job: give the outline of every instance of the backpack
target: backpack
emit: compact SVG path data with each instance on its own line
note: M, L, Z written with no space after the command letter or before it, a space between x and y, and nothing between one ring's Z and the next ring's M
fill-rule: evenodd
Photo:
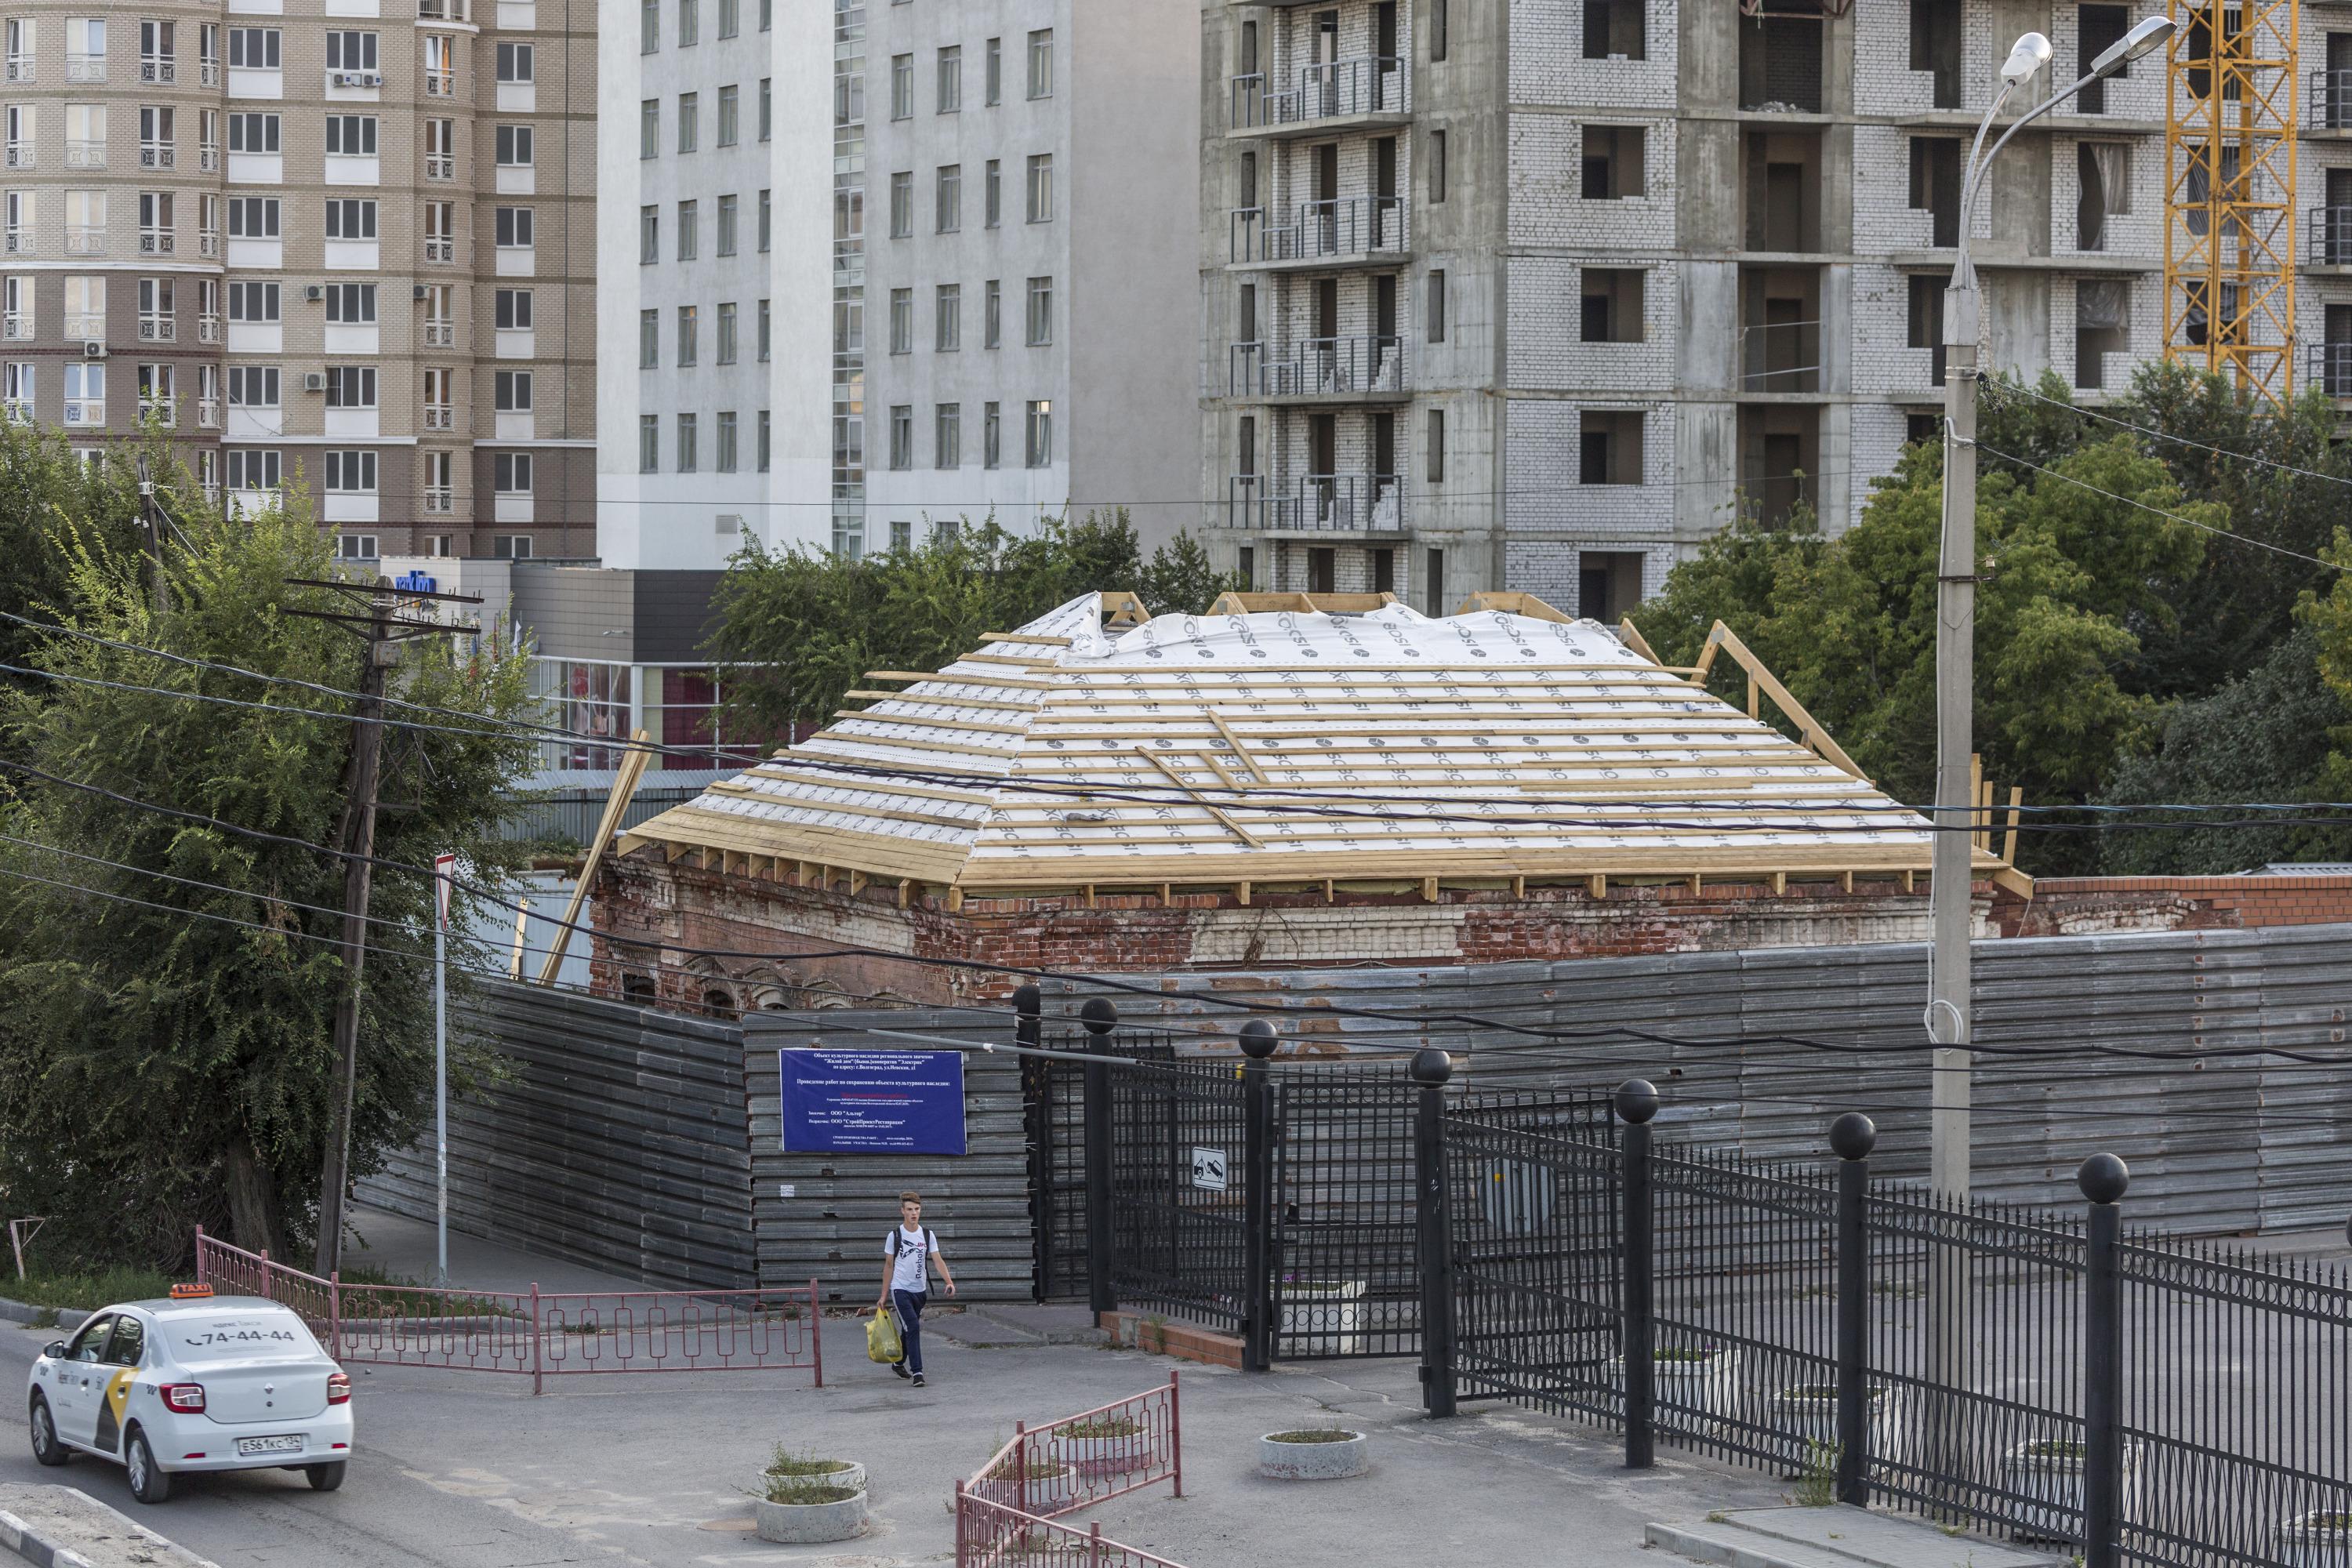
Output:
M929 1227L925 1227L921 1233L925 1250L926 1284L928 1285L928 1258L937 1252L936 1234ZM888 1234L888 1254L894 1260L898 1257L901 1249L903 1226L894 1226Z

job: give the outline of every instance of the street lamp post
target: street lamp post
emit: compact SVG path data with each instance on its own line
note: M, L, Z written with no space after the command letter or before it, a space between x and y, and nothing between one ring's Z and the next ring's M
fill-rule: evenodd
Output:
M1955 268L1945 297L1946 401L1945 456L1937 592L1936 833L1932 858L1930 999L1924 1020L1934 1048L1931 1079L1931 1183L1938 1193L1964 1196L1970 1187L1970 929L1974 802L1971 797L1973 645L1977 562L1975 544L1978 346L1980 335L1980 297L1969 249L1973 206L1985 172L2019 130L2164 43L2176 28L2170 18L2146 17L2095 59L2081 79L2027 111L1984 153L1985 138L2010 95L2047 65L2053 52L2047 37L2031 31L2019 38L2000 70L2001 86L1979 125L1963 182Z

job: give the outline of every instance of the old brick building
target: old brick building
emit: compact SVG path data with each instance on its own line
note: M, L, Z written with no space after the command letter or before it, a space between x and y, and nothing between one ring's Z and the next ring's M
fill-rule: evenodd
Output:
M606 989L725 1010L883 997L929 1001L1000 993L1013 982L990 965L1147 973L1188 968L1423 964L1922 938L1927 929L1927 824L1876 790L1726 630L1708 647L1743 663L1808 743L1706 692L1700 670L1663 668L1632 638L1519 595L1480 596L1448 617L1426 617L1384 596L1232 595L1211 616L1148 618L1122 596L1088 595L931 675L875 672L901 690L852 693L868 704L821 733L624 835L595 886L596 975ZM2031 885L1982 847L1983 899Z

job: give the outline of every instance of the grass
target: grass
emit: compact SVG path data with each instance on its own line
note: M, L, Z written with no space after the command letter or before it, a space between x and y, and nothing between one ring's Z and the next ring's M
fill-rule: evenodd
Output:
M1805 1462L1796 1488L1796 1500L1800 1506L1810 1508L1827 1508L1835 1502L1836 1470L1839 1450L1837 1445L1809 1441L1806 1447Z
M760 1495L771 1503L801 1506L807 1506L844 1501L858 1494L850 1489L828 1484L808 1478L771 1473L764 1478L764 1490Z
M987 1472L987 1479L994 1480L1053 1479L1069 1473L1072 1467L1064 1461L1047 1457L1028 1458L1024 1466L1023 1456L1017 1452L1001 1460Z
M89 1310L121 1301L167 1297L172 1284L185 1282L148 1268L115 1267L91 1271L32 1274L21 1280L0 1279L0 1296L35 1306L53 1309Z
M1066 1424L1054 1428L1054 1435L1058 1437L1076 1440L1121 1438L1136 1436L1144 1430L1141 1423L1129 1417L1117 1416Z
M851 1468L849 1461L814 1457L814 1452L794 1453L780 1442L775 1447L772 1461L765 1472L767 1476L805 1479L846 1470Z
M1285 1443L1306 1444L1320 1444L1353 1441L1360 1434L1337 1427L1329 1427L1268 1434L1267 1440Z
M0 1297L54 1310L91 1310L125 1301L167 1298L173 1286L193 1282L194 1274L173 1275L142 1267L121 1265L76 1271L36 1272L18 1281L0 1276ZM341 1286L373 1288L343 1299L346 1318L445 1316L520 1316L510 1303L478 1297L446 1297L424 1290L415 1280L363 1267L342 1269L339 1279ZM595 1332L593 1329L568 1328L560 1331ZM40 1326L55 1326L55 1317Z

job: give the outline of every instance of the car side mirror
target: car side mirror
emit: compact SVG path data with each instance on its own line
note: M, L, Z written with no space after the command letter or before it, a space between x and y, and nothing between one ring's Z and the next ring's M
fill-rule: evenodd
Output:
M44 1357L53 1360L64 1359L68 1350L67 1341L59 1340L48 1342L42 1353Z

